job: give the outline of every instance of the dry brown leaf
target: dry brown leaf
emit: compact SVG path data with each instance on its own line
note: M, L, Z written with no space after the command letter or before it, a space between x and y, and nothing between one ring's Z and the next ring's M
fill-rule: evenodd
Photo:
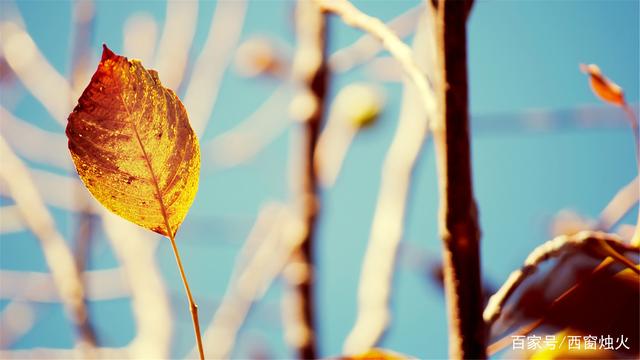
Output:
M580 64L580 70L589 75L592 89L596 95L604 101L616 105L625 105L624 94L622 88L610 80L602 74L600 68L594 64L584 65L586 64Z

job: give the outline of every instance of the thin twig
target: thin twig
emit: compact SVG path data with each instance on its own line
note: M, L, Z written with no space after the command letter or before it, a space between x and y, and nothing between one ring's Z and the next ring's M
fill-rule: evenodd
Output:
M366 62L370 60L384 48L377 39L370 34L366 33L353 43L332 53L329 58L329 66L333 72L343 73L352 69L358 65ZM424 9L424 5L418 5L408 10L387 22L386 27L400 38L410 35L414 31L419 18Z
M416 87L421 97L426 113L432 113L436 106L431 90L424 73L419 68L414 61L413 54L409 46L400 40L380 19L366 15L359 10L346 0L314 0L323 10L328 11L340 16L347 25L358 28L370 34L382 42L383 45L400 64L403 70Z
M486 358L486 342L485 325L482 319L482 291L479 247L480 233L477 216L477 207L474 198L471 171L468 91L467 74L467 32L466 21L471 1L450 1L440 0L433 6L436 20L437 56L440 77L438 83L439 115L433 126L440 195L439 225L443 246L443 268L449 323L449 353L451 358Z
M23 219L41 243L42 249L63 303L66 311L77 330L80 338L79 345L82 350L89 353L95 344L95 340L87 322L87 311L84 301L84 288L71 251L63 237L58 231L51 215L41 199L29 175L28 169L9 147L0 135L0 152L3 163L0 169L0 176L7 185L10 193L23 215Z
M315 321L315 275L314 244L317 218L321 208L317 170L314 165L314 158L322 120L325 116L326 96L328 84L328 77L326 59L326 36L327 32L325 16L315 3L303 0L297 2L295 20L296 18L297 48L294 58L292 76L301 88L293 100L292 107L301 125L301 141L299 146L292 147L292 154L300 154L300 167L293 185L297 211L299 211L304 230L300 244L284 272L284 277L292 289L284 300L290 302L291 306L285 314L286 331L285 336L290 344L296 349L299 359L317 359L317 345Z
M601 242L605 242L609 246L618 252L640 252L638 247L625 244L620 238L614 235L601 232L583 231L573 235L565 235L559 236L539 246L531 252L525 261L522 268L511 273L511 274L502 286L490 299L484 311L483 317L486 323L489 327L496 321L501 314L503 307L517 289L525 280L536 272L541 263L568 251L585 248L590 249L596 248L601 246ZM590 253L605 258L609 255L607 252L593 251ZM624 266L629 266L625 262Z
M639 124L640 120L635 115L632 108L625 102L622 107L629 120L634 137L635 144L636 150L636 159L638 175L640 178L640 133ZM632 238L632 243L636 245L640 246L640 207L639 207L637 216L637 220L634 234Z
M600 214L596 228L604 231L608 231L620 221L640 200L640 184L639 177L636 177L628 184L620 189L610 201Z
M385 158L381 174L381 182L368 245L363 262L358 291L358 312L357 319L344 345L344 354L363 353L376 345L390 322L390 311L389 306L393 284L393 277L399 244L402 238L407 201L410 197L412 174L428 134L428 118L432 118L435 114L425 114L418 95L409 81L405 79L403 100L397 128L394 138ZM428 50L428 43L433 40L427 37L433 33L427 31L429 25L424 17L420 23L414 39L414 51L420 58L416 60L426 73Z
M634 138L635 145L636 151L636 158L638 165L638 171L640 176L640 136L639 121L635 114L634 114L633 110L629 104L625 102L621 106L623 110L629 121Z

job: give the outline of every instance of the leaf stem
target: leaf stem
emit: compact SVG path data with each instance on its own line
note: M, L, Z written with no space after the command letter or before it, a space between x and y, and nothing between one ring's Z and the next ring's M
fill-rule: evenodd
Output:
M188 300L197 344L200 358L202 360L204 359L204 353L201 336L198 313L198 307L192 295L185 273L180 256L175 240L175 233L169 232L169 237L173 251L179 271L185 290Z
M630 123L631 127L634 137L635 143L636 157L638 176L640 176L640 143L639 120L635 115L631 107L625 102L622 106L622 108L627 116ZM640 208L639 208L637 217L637 221L634 234L632 238L632 244L636 245L640 245Z

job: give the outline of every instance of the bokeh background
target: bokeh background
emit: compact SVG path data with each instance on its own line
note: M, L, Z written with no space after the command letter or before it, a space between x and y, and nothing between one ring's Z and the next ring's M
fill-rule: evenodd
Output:
M625 90L628 103L638 104L640 71L640 4L635 0L599 1L476 1L469 23L469 66L474 184L481 215L483 278L496 288L535 246L550 238L557 214L569 210L587 219L596 218L617 191L635 177L633 138L621 110L601 103L592 93L578 63L595 63ZM289 121L290 90L283 90L283 79L272 76L248 77L242 73L236 50L243 43L257 37L271 39L286 69L295 48L292 1L253 1L224 6L212 1L198 1L197 16L180 20L195 23L192 44L187 47L185 77L175 90L183 100L191 80L199 77L219 85L216 95L196 97L191 104L213 103L201 136L203 166L198 196L177 237L191 287L200 306L200 318L205 327L213 316L229 282L236 257L263 205L292 198L288 180L291 138L296 129ZM344 86L356 81L375 83L384 89L386 102L378 122L355 137L335 186L322 192L324 206L318 227L317 250L318 271L317 288L320 355L337 356L356 316L356 291L378 191L382 162L397 123L401 96L401 77L384 50L372 60L331 77L330 99ZM447 333L443 293L425 265L439 258L440 242L437 233L437 181L432 147L428 143L415 171L393 292L393 321L381 346L423 358L446 358ZM9 349L72 348L76 337L61 305L54 300L32 300L15 289L14 275L49 272L37 239L9 210L0 213L0 309L17 300L31 304L23 322L30 325L3 347ZM87 49L89 76L97 65L103 42L118 54L140 58L146 67L155 69L168 8L164 1L97 1ZM22 26L55 71L69 80L74 62L74 1L0 0L0 19ZM241 331L233 356L241 359L261 355L276 358L293 357L283 338L280 303L283 283L276 280L253 309ZM191 323L169 241L162 240L151 249L169 298L172 318L171 357L183 357L194 347ZM63 137L63 127L21 81L3 55L0 105L26 124ZM76 178L74 169L40 161L19 149L51 146L50 151L66 157L65 149L25 134L3 111L0 126L2 135L35 174L40 193L74 197L74 190L48 181L44 173ZM90 315L102 347L126 347L137 332L127 290L121 296L89 302ZM261 128L270 138L258 152L236 165L224 161L236 148L215 145L215 140L253 114L266 100L273 105L261 115ZM118 268L119 262L101 226L96 226L86 261L88 271ZM421 4L417 1L353 1L361 10L386 22ZM352 44L364 34L330 17L329 54ZM78 214L50 204L57 227L73 248ZM208 50L213 57L209 74L195 73L197 58ZM4 190L0 204L10 210L14 200ZM620 223L633 224L637 214L633 211ZM217 39L210 50L204 48L210 35ZM7 44L9 33L4 26L0 42ZM86 73L76 80L86 85ZM212 19L219 23L211 35ZM111 282L92 286L116 286ZM284 94L268 101L278 91ZM411 41L411 30L404 38Z

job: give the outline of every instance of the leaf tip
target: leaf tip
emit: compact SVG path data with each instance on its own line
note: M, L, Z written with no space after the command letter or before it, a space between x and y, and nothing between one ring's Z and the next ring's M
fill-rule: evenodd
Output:
M579 66L580 71L588 75L601 76L601 71L598 65L594 64L586 64L581 63Z
M103 43L103 51L101 59L101 61L103 61L117 57L117 56L114 52L109 49L105 43Z

